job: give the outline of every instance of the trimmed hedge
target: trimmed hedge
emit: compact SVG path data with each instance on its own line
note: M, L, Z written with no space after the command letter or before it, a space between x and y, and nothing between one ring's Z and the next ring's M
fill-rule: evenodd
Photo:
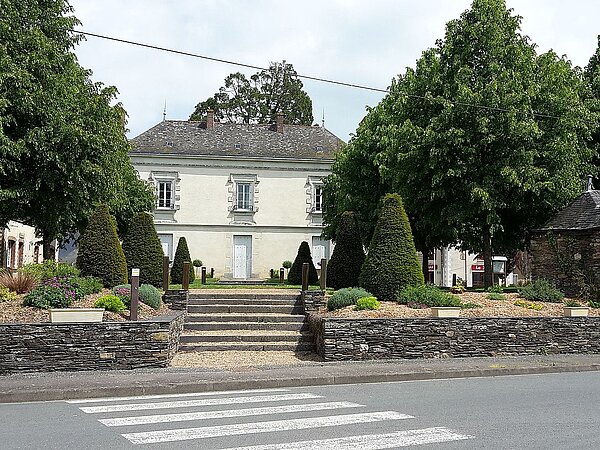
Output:
M131 268L140 268L140 284L150 284L156 287L162 287L163 263L164 256L160 240L155 229L154 222L152 215L143 212L135 215L128 227L128 231L123 240L122 246L126 261L128 274L131 274Z
M342 214L336 235L336 244L327 267L327 286L337 289L348 287L357 286L359 282L360 271L365 259L365 254L361 238L358 229L356 218L354 212L347 211Z
M401 198L398 194L387 194L383 199L379 217L359 279L359 285L371 292L379 299L389 301L396 300L399 292L406 287L423 285L424 280L414 244L411 228Z
M360 298L365 298L372 297L372 294L361 288L343 288L334 292L327 302L327 309L331 311L352 305L355 305Z
M183 262L189 262L189 272L190 274L189 279L190 285L195 279L195 273L185 237L180 237L178 243L175 254L173 264L171 270L171 284L182 284L183 276Z
M308 279L309 285L315 285L318 281L318 275L312 260L311 254L308 242L304 241L299 245L298 253L288 273L288 282L291 284L298 285L302 284L302 267L304 262L309 263L309 268Z
M92 276L100 279L105 287L109 287L127 282L127 267L123 251L117 235L115 218L110 214L107 205L99 205L89 218L87 226L80 238L76 265L79 269L82 276Z

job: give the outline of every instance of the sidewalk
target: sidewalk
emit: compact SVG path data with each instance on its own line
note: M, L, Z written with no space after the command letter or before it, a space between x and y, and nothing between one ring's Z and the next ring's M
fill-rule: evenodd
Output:
M126 396L160 394L173 394L195 392L301 386L403 381L467 377L590 371L600 370L600 357L596 355L550 355L541 356L477 358L398 360L347 362L304 362L298 365L250 367L246 366L235 369L186 368L144 369L125 371L58 372L50 373L20 374L0 376L0 403L11 402L40 401L113 396Z

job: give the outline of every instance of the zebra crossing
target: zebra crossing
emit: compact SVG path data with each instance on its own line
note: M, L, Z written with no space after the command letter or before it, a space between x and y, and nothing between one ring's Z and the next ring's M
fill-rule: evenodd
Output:
M305 450L312 449L339 450L360 448L364 450L393 448L465 440L473 437L442 427L411 429L410 422L415 416L391 410L373 411L366 405L350 401L328 401L323 395L307 392L293 392L289 389L276 388L250 391L246 390L106 398L66 401L94 418L103 426L113 429L133 445L188 442L196 448L204 448L248 450ZM254 445L240 447L231 445L234 436L242 436ZM392 427L392 432L376 432L364 433L369 424L381 424L374 431L380 430L381 426ZM363 432L348 436L348 425L354 434L358 429Z

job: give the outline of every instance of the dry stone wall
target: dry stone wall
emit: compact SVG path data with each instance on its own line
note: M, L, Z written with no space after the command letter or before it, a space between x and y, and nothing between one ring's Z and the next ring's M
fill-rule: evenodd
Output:
M348 319L326 318L316 323L311 323L318 353L326 360L351 360L397 358L432 358L510 356L540 354L564 354L568 353L591 354L600 353L600 317L566 318L560 317L517 318L391 319Z
M178 348L180 335L183 328L185 312L177 312L172 314L138 322L67 323L61 324L48 323L26 324L0 324L0 374L20 372L128 369L148 367L167 367Z

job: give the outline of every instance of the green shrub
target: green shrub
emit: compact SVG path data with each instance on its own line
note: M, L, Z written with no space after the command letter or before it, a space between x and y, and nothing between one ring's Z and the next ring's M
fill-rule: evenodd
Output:
M365 259L365 254L356 219L354 212L347 211L342 214L336 233L336 244L327 266L327 286L337 289L348 287L357 286L362 265Z
M115 220L105 205L100 205L89 218L88 224L80 238L77 260L77 264L82 276L93 276L102 280L104 286L108 287L127 282L127 268L124 254L117 235Z
M588 306L595 309L600 308L600 301L598 301L588 300Z
M194 259L192 263L193 266L196 267L201 267L203 266L203 262L202 261L198 259Z
M454 294L461 294L465 292L465 287L462 285L458 284L451 287L451 292Z
M354 308L356 310L378 310L380 307L380 302L375 298L377 297L363 297L358 299Z
M70 306L73 301L82 298L79 292L79 287L74 278L62 277L63 278L54 277L44 282L28 293L24 298L23 305L36 307L44 309L55 308L64 308Z
M517 306L538 311L544 308L544 305L538 304L532 302L520 300L514 301L514 305Z
M303 263L309 263L308 281L309 285L315 285L318 281L318 275L312 260L311 254L308 242L304 241L299 246L297 255L288 273L288 284L298 285L302 284L302 269Z
M429 285L413 286L408 286L401 291L398 296L398 302L402 304L414 304L425 305L428 307L460 307L461 303L460 298L447 292L445 292L433 285L427 284Z
M359 285L372 292L378 298L382 300L392 300L396 299L400 291L406 287L423 285L424 281L422 272L417 255L409 222L399 195L395 194L387 194L384 198L381 206L379 217L359 279Z
M565 307L580 307L582 306L578 301L572 300L566 300L564 304Z
M182 284L183 276L183 266L184 262L190 262L189 269L189 282L191 283L195 280L195 275L193 266L191 263L191 259L187 244L185 237L180 237L178 243L172 266L171 271L171 283L176 284Z
M474 303L467 302L465 303L461 303L460 307L463 309L473 309L482 307L482 305Z
M70 264L57 262L52 260L47 260L42 263L34 263L28 264L19 269L19 272L31 274L39 280L42 281L55 277L75 277L80 275L80 272L78 268Z
M361 288L344 288L334 292L327 302L327 307L329 311L331 311L352 305L355 305L358 299L365 297L372 297L373 295L365 290Z
M162 286L163 276L163 258L164 256L161 243L155 228L153 217L150 213L141 212L135 215L129 225L127 233L124 237L122 245L127 265L127 273L131 275L131 269L136 268L140 269L139 280L140 284L151 284L155 286Z
M282 262L282 267L286 269L290 269L291 268L293 264L292 261L286 260Z
M504 294L502 293L495 292L491 292L487 295L487 299L497 301L505 300L506 298Z
M103 308L108 311L116 312L117 313L122 311L126 309L125 305L119 297L115 295L106 295L96 300L94 304L94 308Z
M492 293L500 294L503 293L503 287L499 285L493 285L487 288L487 292Z
M17 294L6 287L4 286L0 286L0 302L9 301L13 301L17 299Z
M534 301L550 302L557 303L562 301L565 295L549 283L551 282L544 279L539 279L529 284L519 288L519 295L527 300Z
M132 285L126 284L121 284L123 285L118 285L113 287L112 290L113 295L114 295L118 296L125 305L128 308L130 304L131 286Z
M88 295L95 294L101 292L103 285L101 280L97 278L89 276L84 277L77 277L75 281L76 281L79 286L78 291L83 298Z
M149 284L144 284L139 287L139 295L140 301L149 306L155 309L160 308L161 302L161 291L155 287Z

